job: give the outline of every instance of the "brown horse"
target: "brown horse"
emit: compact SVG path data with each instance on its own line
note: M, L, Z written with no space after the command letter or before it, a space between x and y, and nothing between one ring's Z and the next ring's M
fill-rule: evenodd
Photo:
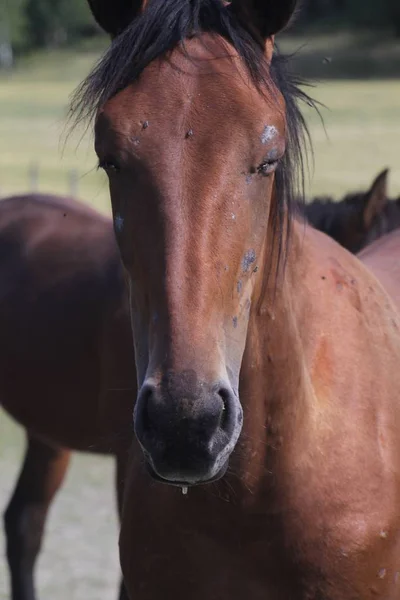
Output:
M96 113L96 148L101 166L108 172L117 238L128 282L139 389L137 400L132 394L136 437L124 494L120 547L121 565L131 600L187 599L194 600L315 600L398 599L400 582L400 315L374 275L356 258L326 236L294 220L290 210L293 193L290 185L299 156L302 121L296 102L300 92L274 49L274 36L286 25L296 8L293 0L235 0L228 5L217 0L151 0L147 2L90 0L97 20L115 37L110 49L79 91L74 107L78 116ZM146 460L147 471L137 451L139 444Z
M361 252L357 255L363 263L375 274L395 302L396 306L400 309L400 229L397 229L375 241Z
M368 191L347 194L340 202L330 197L317 197L307 204L299 204L300 211L315 228L326 233L351 252L356 253L376 239L400 226L400 200L389 200L387 189L388 170L386 169L376 177Z
M23 467L13 495L5 514L5 524L13 600L34 600L34 564L40 548L47 511L62 482L68 466L71 449L116 455L118 498L122 495L123 471L131 438L129 427L132 410L130 398L137 388L124 282L111 221L83 205L68 198L28 195L1 200L0 207L0 398L2 406L27 430L27 447Z

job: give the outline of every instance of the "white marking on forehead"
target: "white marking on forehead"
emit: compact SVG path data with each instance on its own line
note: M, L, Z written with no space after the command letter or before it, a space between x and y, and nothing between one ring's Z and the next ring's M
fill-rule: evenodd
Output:
M264 145L275 138L278 134L278 131L276 127L272 125L268 125L270 126L265 126L265 127L261 136L261 141Z
M121 232L123 228L124 224L124 219L118 212L115 217L114 222L115 228L117 232Z

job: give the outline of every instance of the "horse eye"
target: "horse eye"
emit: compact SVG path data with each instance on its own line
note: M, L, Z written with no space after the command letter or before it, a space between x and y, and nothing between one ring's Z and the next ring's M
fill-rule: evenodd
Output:
M275 171L277 166L279 162L279 160L267 160L260 164L256 171L263 176L267 176L271 174Z
M120 167L114 162L106 160L99 162L98 168L102 169L107 173L117 173L120 171Z

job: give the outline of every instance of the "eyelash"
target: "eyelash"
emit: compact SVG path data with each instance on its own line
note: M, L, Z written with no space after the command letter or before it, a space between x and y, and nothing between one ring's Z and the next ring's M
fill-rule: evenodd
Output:
M103 170L107 173L113 172L117 174L120 170L120 168L114 163L111 161L105 160L103 161L99 161L98 166L97 168Z
M265 161L258 166L256 172L264 176L268 176L273 173L277 166L280 160L268 160L270 161ZM105 160L103 161L99 161L97 168L103 170L107 173L113 172L114 173L118 173L121 169L114 163L111 161Z
M264 176L268 176L274 172L279 162L279 160L275 159L277 160L271 160L265 161L258 166L257 169L257 173L258 173Z

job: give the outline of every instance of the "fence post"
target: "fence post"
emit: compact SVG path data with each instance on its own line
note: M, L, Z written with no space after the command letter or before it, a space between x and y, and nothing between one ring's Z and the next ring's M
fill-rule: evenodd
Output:
M78 182L79 178L78 175L78 171L77 169L73 169L69 171L68 176L68 184L69 194L73 197L77 197L78 195Z
M29 188L31 192L35 192L38 191L39 175L39 165L36 163L31 163L28 174L29 180Z
M0 8L0 68L10 69L13 67L14 63L13 46L12 48L10 29L10 21L7 6L7 1L4 5L4 0L2 1Z

